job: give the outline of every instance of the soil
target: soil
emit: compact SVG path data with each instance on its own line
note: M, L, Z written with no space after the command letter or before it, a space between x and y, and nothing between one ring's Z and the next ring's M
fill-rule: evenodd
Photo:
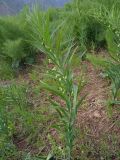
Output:
M82 95L87 94L86 101L85 107L80 107L82 108L78 111L77 124L80 128L82 126L80 125L87 126L90 128L93 135L98 136L106 127L105 123L106 124L109 121L108 118L106 111L106 101L108 98L109 91L108 82L100 76L101 71L94 68L94 67L91 63L86 61L87 62L82 62L84 63L82 64L87 66L85 77L87 79L87 83L84 88L82 92Z
M101 77L101 70L95 68L90 62L87 61L82 64L87 66L86 77L88 82L87 83L83 90L82 94L87 94L86 100L86 105L80 109L79 108L77 119L77 124L79 127L84 126L82 127L87 127L92 131L90 131L91 136L95 136L97 138L102 134L103 134L110 131L111 130L115 129L116 130L115 124L113 124L113 119L110 119L108 116L107 107L107 101L110 97L110 88L109 84L107 80ZM114 114L113 118L114 118L115 116L116 120L120 120L120 115L119 117L117 112L116 114L114 110ZM119 135L120 131L120 128L117 128L117 132Z

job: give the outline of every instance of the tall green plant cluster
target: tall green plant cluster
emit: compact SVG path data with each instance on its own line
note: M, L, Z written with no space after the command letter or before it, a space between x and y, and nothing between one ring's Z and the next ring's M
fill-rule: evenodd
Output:
M104 2L101 6L98 11L99 12L94 13L95 18L99 20L99 22L104 24L106 27L105 37L107 45L107 48L109 52L110 57L109 60L111 62L111 66L106 70L107 73L109 78L111 79L112 85L113 100L115 100L117 97L120 98L119 96L120 88L120 71L119 73L120 67L120 15L119 17L120 9L120 3L119 1L115 1L115 2L111 0L109 5L109 2L104 4Z
M70 32L72 36L78 44L80 52L84 51L87 49L94 49L105 48L109 50L112 50L109 48L113 48L113 46L110 47L111 43L109 39L108 35L111 35L107 32L112 32L112 33L111 37L117 41L117 49L119 45L119 7L120 2L117 0L115 1L111 0L103 1L95 0L89 1L91 0L82 1L84 0L76 0L71 3L72 4L67 4L64 9L64 15L65 19L67 19L66 23L66 27L69 26L67 32Z
M120 56L119 51L120 53L119 48L120 38L119 34L120 30L119 23L120 25L120 18L119 13L120 8L119 5L120 7L120 2L116 0L117 1L113 1L111 0L110 2L106 2L102 4L97 8L94 9L92 13L92 16L102 24L105 26L105 39L107 44L107 48L111 57L117 62L119 62Z
M26 16L28 11L29 10L25 9L19 15L13 16L4 17L0 17L0 57L6 59L6 60L10 65L11 63L12 68L18 68L20 64L20 63L25 61L26 57L28 57L31 55L32 49L28 42L27 41L28 38L26 37L28 36L27 31Z
M120 2L117 0L115 1L111 0L103 1L95 0L89 1L91 0L84 1L80 0L76 0L67 8L68 16L68 20L66 25L68 24L72 24L69 28L68 30L74 38L74 40L79 48L78 52L82 55L87 50L103 48L107 48L105 49L108 50L109 54L109 60L111 64L109 68L107 66L106 72L112 83L112 87L113 99L115 100L120 89L120 83L119 85L120 80L120 76L118 70L118 69L120 65L120 16Z
M104 35L105 30L105 26L92 16L92 14L94 10L94 8L99 8L99 4L98 2L93 0L94 1L86 0L88 1L76 0L70 5L66 5L66 12L67 16L66 17L67 21L66 26L69 26L68 31L69 32L70 32L75 41L79 47L79 53L81 53L87 50L87 49L96 48L105 47L106 43L105 42L105 33Z

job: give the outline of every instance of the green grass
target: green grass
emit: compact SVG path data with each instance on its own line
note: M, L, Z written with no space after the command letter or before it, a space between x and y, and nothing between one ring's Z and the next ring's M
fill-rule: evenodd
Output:
M11 66L9 62L4 60L3 58L1 61L0 59L0 80L9 80L13 79L15 74L14 71Z

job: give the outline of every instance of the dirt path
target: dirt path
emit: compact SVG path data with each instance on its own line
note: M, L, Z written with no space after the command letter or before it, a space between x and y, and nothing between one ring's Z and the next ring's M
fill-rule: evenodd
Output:
M108 95L108 85L106 81L101 77L100 76L100 71L95 69L93 65L89 62L85 62L82 64L87 66L86 74L85 76L87 79L87 83L84 89L82 94L88 94L86 98L86 102L85 106L78 111L78 116L77 123L80 128L82 126L90 129L90 134L91 134L97 137L98 137L101 131L102 133L104 129L105 130L108 121L108 117L106 111L106 105L105 103L107 99Z

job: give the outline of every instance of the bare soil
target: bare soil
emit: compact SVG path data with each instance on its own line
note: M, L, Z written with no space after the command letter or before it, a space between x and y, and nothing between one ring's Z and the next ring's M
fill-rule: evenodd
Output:
M80 128L81 126L81 125L85 127L86 126L90 128L92 136L99 137L100 134L102 133L102 134L111 130L114 128L115 124L113 124L113 120L112 120L108 117L107 106L107 101L110 97L110 86L107 80L101 77L101 70L95 68L90 62L86 61L87 62L83 62L83 65L86 65L87 67L86 73L87 83L82 92L83 96L85 94L87 94L86 101L85 99L86 103L83 108L82 106L80 109L79 108L77 119L77 124ZM114 117L120 120L120 116L117 115L113 108L113 115L115 115L111 118L115 118ZM117 105L116 107L118 107Z

